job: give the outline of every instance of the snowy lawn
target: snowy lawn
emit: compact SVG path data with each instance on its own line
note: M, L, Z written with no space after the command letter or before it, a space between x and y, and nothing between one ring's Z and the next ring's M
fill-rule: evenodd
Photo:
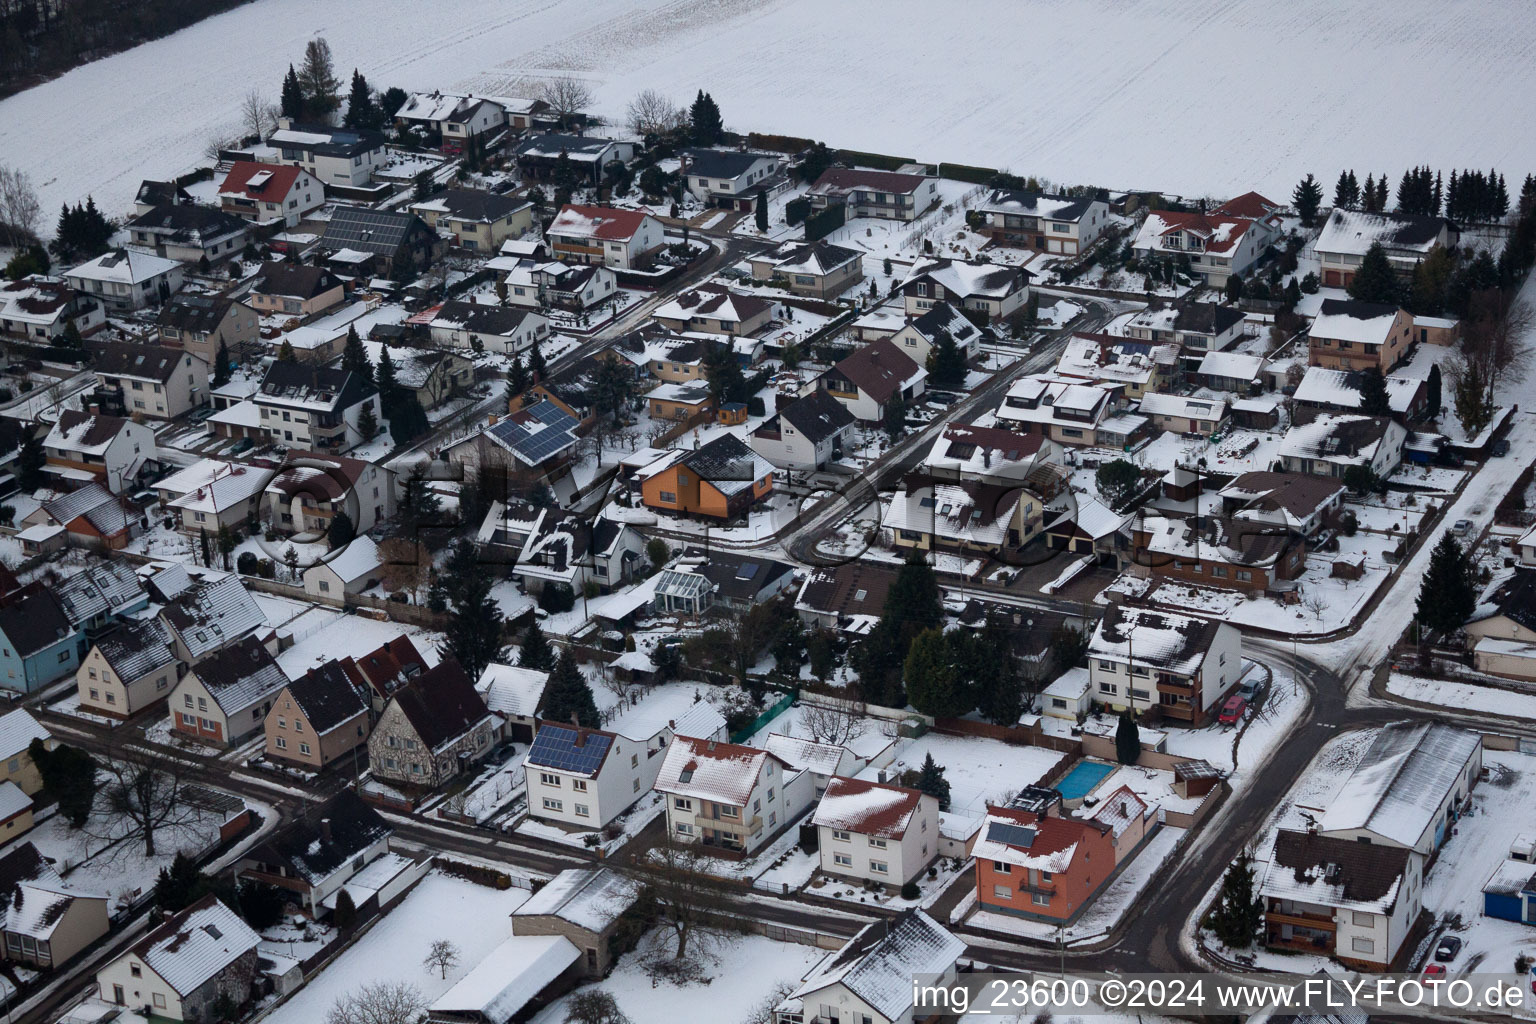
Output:
M277 657L279 664L291 679L332 658L359 657L377 649L386 642L402 635L408 636L430 667L440 660L437 647L442 635L418 627L390 621L381 622L362 616L333 613L335 617L306 632L293 646Z
M1395 672L1390 675L1387 684L1388 691L1395 695L1432 705L1460 710L1532 720L1536 720L1536 693L1521 693L1506 688L1445 680L1429 679Z
M403 981L415 986L427 1001L434 1000L475 967L492 949L511 936L509 914L529 898L529 891L517 888L499 891L433 872L427 875L400 904L379 921L356 943L267 1018L273 1024L311 1024L322 1019L336 999L368 983ZM438 970L422 965L431 943L443 938L456 944L461 958L444 979Z
M945 813L960 817L984 815L987 802L1001 802L1022 788L1037 783L1068 755L1041 747L1020 746L986 738L953 736L930 733L921 737L904 741L897 751L896 760L886 771L889 778L909 769L918 769L929 754L945 770L951 791L951 810ZM877 772L866 768L858 777L873 779Z

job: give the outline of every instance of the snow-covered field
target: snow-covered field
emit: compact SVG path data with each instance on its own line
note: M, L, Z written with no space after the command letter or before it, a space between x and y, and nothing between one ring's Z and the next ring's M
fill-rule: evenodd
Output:
M1487 130L1487 119L1465 116L1494 97L1536 94L1536 6L1487 1L1400 0L1388 8L1368 0L1177 0L1132 6L1116 0L972 0L957 17L934 17L932 5L910 0L626 0L448 0L428 6L407 0L257 0L168 37L97 62L0 103L0 150L36 179L46 215L92 191L108 213L121 214L141 179L190 169L210 139L237 132L241 97L255 85L275 100L282 73L315 34L328 38L343 82L355 65L378 87L469 89L485 94L526 93L551 76L571 74L591 83L599 112L618 118L638 90L655 87L684 102L704 87L720 102L728 127L820 137L845 147L1013 169L1059 181L1160 188L1186 194L1231 194L1255 187L1282 200L1305 171L1329 183L1343 166L1399 174L1408 165L1501 167L1513 175L1536 163L1536 138L1527 132ZM1082 39L1069 61L1042 59L1042 39ZM1404 68L1434 88L1403 88ZM920 84L924 102L917 108L902 98Z

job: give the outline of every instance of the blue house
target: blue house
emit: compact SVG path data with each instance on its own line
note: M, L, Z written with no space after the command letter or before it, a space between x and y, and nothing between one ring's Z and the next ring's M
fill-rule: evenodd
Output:
M59 600L52 591L35 586L10 595L0 610L0 687L29 693L77 670L81 653L80 631L68 618Z
M1510 859L1503 861L1483 887L1485 916L1523 923L1536 923L1536 866L1527 861Z
M81 644L86 645L86 634L94 635L119 618L149 608L149 595L137 573L125 563L113 561L101 561L87 567L79 573L66 579L54 589L72 626L82 631Z

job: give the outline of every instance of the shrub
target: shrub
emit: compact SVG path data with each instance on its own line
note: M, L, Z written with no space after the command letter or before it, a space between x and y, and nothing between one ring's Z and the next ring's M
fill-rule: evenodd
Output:
M259 574L259 558L254 552L246 551L240 554L237 559L237 570L241 575L253 576Z
M747 408L749 416L758 417L766 416L765 403L761 397L754 395L749 398L747 402Z
M512 883L510 876L503 872L487 867L439 857L435 861L434 866L440 871L480 885L500 890L510 889Z
M902 899L910 901L918 899L920 895L920 890L917 884L911 880L902 885L900 893Z

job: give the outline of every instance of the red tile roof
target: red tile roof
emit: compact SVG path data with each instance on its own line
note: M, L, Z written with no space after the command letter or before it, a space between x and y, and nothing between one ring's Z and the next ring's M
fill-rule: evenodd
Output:
M859 833L863 835L899 839L903 837L924 794L914 789L838 776L833 776L812 819L815 825Z
M1279 209L1280 205L1257 192L1250 191L1227 201L1212 211L1217 214L1256 220L1266 218Z
M1165 225L1159 234L1166 235L1183 230L1206 239L1206 252L1216 254L1225 253L1235 249L1239 241L1252 225L1253 221L1240 217L1192 212L1180 212L1160 210L1154 214Z
M243 195L253 200L272 202L282 201L293 187L303 169L296 166L268 164L251 161L239 161L234 164L219 189L219 195ZM263 182L253 187L250 183L251 178L264 171L268 176Z
M548 234L559 234L564 233L606 240L629 240L639 230L647 214L641 211L632 211L599 206L569 204L563 207L550 226Z

